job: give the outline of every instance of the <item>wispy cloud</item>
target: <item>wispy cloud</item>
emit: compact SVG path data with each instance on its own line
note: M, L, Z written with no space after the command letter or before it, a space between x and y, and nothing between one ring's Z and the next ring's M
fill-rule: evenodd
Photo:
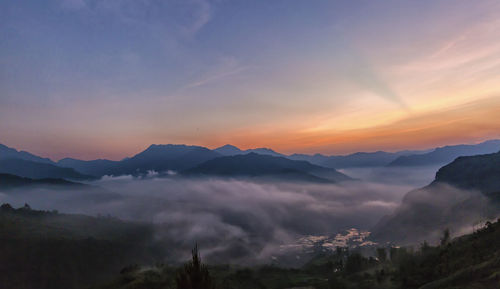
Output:
M163 26L167 28L168 33L176 33L185 37L192 37L212 19L213 15L213 7L209 0L187 0L183 1L171 0L144 0L140 1L130 0L99 0L91 2L87 0L62 0L59 5L64 9L76 12L91 12L95 14L103 13L111 15L119 20L127 23L148 24L144 26ZM153 30L158 31L158 29Z
M228 77L236 75L248 70L254 68L254 66L245 65L241 65L237 59L233 57L224 57L213 67L212 67L207 71L203 73L197 80L184 86L181 90L199 87L222 80Z
M269 262L271 254L276 254L279 245L295 241L300 237L312 234L334 234L341 230L353 227L368 228L381 217L395 209L407 187L398 185L366 183L356 182L339 185L275 183L257 183L246 181L218 179L152 179L142 180L123 178L106 178L94 184L107 190L109 197L103 198L98 188L97 192L85 190L68 192L39 189L19 191L14 194L0 194L0 202L7 202L17 207L27 202L35 209L57 209L62 212L93 214L109 214L123 219L154 223L157 229L156 236L167 248L173 248L171 261L184 258L184 252L189 252L189 247L196 241L202 244L207 260L218 262L232 262L240 264L254 262Z

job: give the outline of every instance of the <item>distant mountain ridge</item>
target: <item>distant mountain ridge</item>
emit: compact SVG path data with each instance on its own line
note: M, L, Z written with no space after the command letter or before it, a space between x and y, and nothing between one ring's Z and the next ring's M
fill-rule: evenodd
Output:
M448 163L461 156L467 156L485 154L494 153L500 151L500 140L491 140L473 145L459 145L439 147L432 151L424 154L414 155L407 155L401 156L391 162L388 166L415 166L438 165L443 165Z
M195 166L205 161L222 156L218 153L201 146L175 145L173 144L161 145L153 144L143 151L129 158L126 158L120 161L113 161L102 159L97 160L85 161L74 159L62 159L57 164L64 167L69 167L84 173L99 177L106 175L111 175L115 176L124 175L135 175L133 176L146 175L152 172L160 173L170 171L181 171Z
M195 166L203 162L221 156L220 154L204 147L199 146L177 145L168 144L166 145L152 145L142 152L128 159L119 162L119 165L110 171L110 175L133 174L131 175L146 174L150 171L163 172L171 170L174 171L181 171Z
M381 167L386 165L400 156L405 154L416 153L419 151L406 151L393 153L381 151L374 152L359 152L343 156L325 156L320 154L316 154L312 156L295 154L290 156L291 159L297 159L310 161L312 163L326 167L339 169L344 168L367 167Z
M13 148L11 148L2 144L0 144L0 160L7 159L21 159L25 160L38 162L42 163L55 164L51 159L47 158L40 157L25 151L19 151Z
M219 147L213 150L225 156L232 156L236 155L252 153L256 153L265 155L280 156L286 157L286 155L279 153L278 153L273 150L269 148L256 148L252 149L242 150L235 146L228 144L225 145L221 147Z
M374 152L360 152L347 155L335 156L328 156L320 154L311 155L301 154L284 155L268 148L259 148L242 150L235 146L228 144L212 150L205 147L180 144L151 145L143 151L133 156L117 161L102 159L88 161L69 158L61 159L56 163L49 159L37 156L27 152L16 150L0 144L0 160L16 159L30 161L29 167L37 166L32 163L42 163L57 167L38 166L38 172L31 170L30 175L18 168L14 170L0 168L1 172L14 174L19 173L26 177L37 178L47 177L81 179L87 177L99 178L105 175L117 176L122 175L144 176L153 172L163 174L174 172L182 172L219 157L244 155L250 153L286 158L290 160L305 161L318 166L335 169L350 168L358 168L409 165L421 165L425 164L438 165L445 161L450 162L458 156L473 154L477 152L482 153L500 150L500 140L490 140L477 145L462 145L439 148L434 150L389 152L380 151ZM74 172L59 170L59 175L56 168L74 169ZM50 170L52 173L43 173L43 170ZM84 176L77 176L78 173Z

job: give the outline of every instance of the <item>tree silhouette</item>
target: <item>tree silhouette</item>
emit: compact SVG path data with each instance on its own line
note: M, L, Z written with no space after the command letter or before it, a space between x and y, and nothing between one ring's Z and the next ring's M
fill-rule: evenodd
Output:
M377 248L376 250L377 254L377 258L378 258L380 262L385 262L387 260L387 256L386 249L384 248Z
M192 260L185 264L183 268L178 272L176 279L177 289L215 289L215 284L212 279L210 275L207 267L201 263L201 259L198 251L198 247L196 244L192 252Z
M440 241L441 246L443 246L447 245L450 241L450 230L447 228L446 228L443 233L443 236Z

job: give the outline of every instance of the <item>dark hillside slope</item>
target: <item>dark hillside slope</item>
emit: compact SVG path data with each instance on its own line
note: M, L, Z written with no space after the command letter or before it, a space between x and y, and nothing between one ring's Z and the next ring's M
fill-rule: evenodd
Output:
M491 195L500 192L500 152L491 154L480 155L469 157L459 157L451 163L439 169L439 170L436 174L435 182L450 184L463 189L476 189L488 195Z
M34 179L26 178L8 174L0 174L0 189L10 189L22 187L33 186L44 186L49 185L47 186L62 187L86 187L86 185L61 179L48 178L44 179Z
M305 161L295 161L282 157L278 157L253 153L249 153L244 155L229 156L217 158L206 162L184 172L187 175L199 175L229 177L267 177L282 178L294 180L315 181L327 181L338 182L352 179L333 169L326 168L311 164Z
M53 289L84 288L97 282L101 282L113 275L118 273L120 269L127 265L136 263L149 264L161 259L161 251L154 251L152 245L153 233L152 228L146 225L125 222L111 218L98 218L79 215L73 215L31 210L28 206L18 209L14 209L5 203L0 208L0 288L33 289Z

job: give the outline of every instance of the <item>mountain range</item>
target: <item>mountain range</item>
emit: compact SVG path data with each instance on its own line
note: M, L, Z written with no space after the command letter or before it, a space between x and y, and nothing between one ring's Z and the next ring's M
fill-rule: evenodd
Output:
M286 157L286 155L278 153L271 149L267 148L258 148L252 149L242 150L237 147L232 145L227 144L218 148L214 149L214 151L224 156L230 156L246 154L251 153L255 153L265 155L277 156Z
M320 154L311 155L299 154L294 154L289 156L290 159L308 161L315 164L327 167L339 169L346 168L373 167L380 167L385 166L399 157L403 155L410 155L424 153L427 151L404 151L392 153L390 152L378 151L376 152L359 152L343 156L327 156Z
M439 147L427 153L406 155L402 155L388 164L388 166L417 166L440 165L448 164L458 157L463 156L468 156L493 153L500 151L500 140L490 140L474 145L459 145Z
M55 162L47 158L40 157L25 151L20 151L0 144L0 173L6 173L34 179L49 178L61 178L71 180L89 180L107 175L115 176L124 175L144 176L153 173L163 174L212 175L228 175L229 167L235 176L267 176L294 178L312 181L336 181L347 178L333 169L393 166L409 166L442 165L452 161L457 157L471 155L496 152L500 150L500 140L492 140L475 145L466 145L448 146L431 150L390 152L362 152L341 156L328 156L320 154L311 155L301 154L284 155L267 148L259 148L243 150L229 144L212 150L201 146L179 145L170 144L162 145L153 144L143 151L133 156L117 161L103 159L91 160L82 160L70 158L65 158ZM324 173L318 174L318 168L311 174L311 167L307 167L304 162L322 168L324 172L329 172L326 177ZM252 165L245 167L245 173L239 166L244 167L241 161ZM275 158L262 158L258 156L266 156ZM257 166L262 171L257 173ZM291 162L284 166L286 160Z

